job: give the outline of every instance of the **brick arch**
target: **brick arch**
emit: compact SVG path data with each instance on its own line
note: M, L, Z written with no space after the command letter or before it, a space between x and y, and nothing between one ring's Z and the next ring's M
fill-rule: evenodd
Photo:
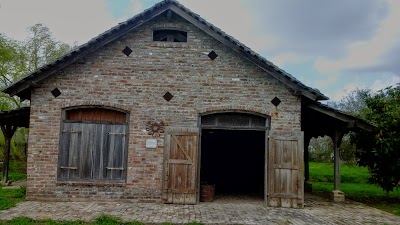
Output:
M252 114L264 117L272 117L273 113L264 109L254 108L256 107L238 106L218 106L214 107L211 107L203 108L198 111L199 116L202 116L216 113L233 112Z
M120 111L127 113L131 113L132 109L129 107L125 105L118 104L105 102L95 101L85 101L83 102L69 102L62 104L61 108L64 110L67 109L77 107L83 107L87 106L96 107L107 108L115 110Z

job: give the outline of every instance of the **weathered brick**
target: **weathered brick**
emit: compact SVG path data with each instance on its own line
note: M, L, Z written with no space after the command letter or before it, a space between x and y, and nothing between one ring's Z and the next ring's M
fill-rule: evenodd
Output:
M157 149L145 149L145 140L150 138L144 130L147 121L163 121L170 126L179 126L198 127L198 117L204 113L231 110L240 110L259 113L271 117L272 130L300 130L300 119L301 103L299 98L293 95L287 87L253 64L188 22L178 19L172 22L168 22L161 18L156 18L100 49L89 54L84 61L70 65L42 82L41 86L32 91L28 165L28 200L83 200L88 198L96 200L115 199L123 199L127 201L159 202L161 197L161 180L163 165L163 134L158 139L159 143ZM116 108L129 111L130 115L129 125L128 170L126 185L113 184L79 183L58 182L56 176L62 108L74 106L89 106L91 105ZM152 29L161 28L179 28L188 32L188 43L170 43L152 42ZM282 100L278 112L270 102L275 96ZM127 45L134 51L128 58L120 51ZM206 56L212 49L220 56L212 61ZM63 93L55 99L50 93L56 87ZM165 101L163 95L168 91L174 96L169 102Z

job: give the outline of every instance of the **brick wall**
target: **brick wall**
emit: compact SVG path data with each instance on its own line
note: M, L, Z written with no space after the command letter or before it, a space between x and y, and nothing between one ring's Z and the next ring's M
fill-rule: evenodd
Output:
M237 109L260 113L270 116L272 129L285 130L300 130L300 100L291 94L285 86L261 70L194 26L182 20L177 19L167 22L161 18L156 18L127 35L91 54L82 61L72 65L43 82L40 88L36 88L32 93L29 146L27 195L29 200L112 200L140 202L160 202L163 147L163 135L158 139L158 149L145 149L145 140L151 137L145 131L145 122L150 121L164 121L167 125L197 127L199 114L212 111L231 109ZM100 183L78 183L57 181L57 162L62 108L80 105L94 105L107 106L130 111L127 183L122 184ZM165 43L152 41L152 30L158 28L176 28L188 31L188 43ZM283 100L277 111L270 101L276 96ZM127 45L134 51L128 58L121 52ZM50 91L57 87L63 94L55 99ZM213 62L207 55L212 49L219 55ZM162 96L168 91L175 96L168 103Z

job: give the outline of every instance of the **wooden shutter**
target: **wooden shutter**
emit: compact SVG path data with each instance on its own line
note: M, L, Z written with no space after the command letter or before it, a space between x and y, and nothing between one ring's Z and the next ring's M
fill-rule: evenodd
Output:
M65 123L61 132L61 137L59 161L60 161L59 174L59 178L65 178L70 179L79 178L79 153L81 149L82 128L80 123Z
M107 149L108 153L107 158L104 159L107 163L106 169L107 173L107 179L123 179L126 172L126 168L125 161L127 145L126 141L127 131L126 132L127 126L123 125L109 125L111 130L104 135L107 135Z
M300 208L304 207L303 174L303 132L271 131L269 137L269 143L268 166L269 170L268 177L268 205L275 207L285 207Z
M127 139L127 125L96 124L92 124L94 125L92 132L96 134L90 142L93 142L91 146L92 150L92 166L91 170L93 175L92 174L92 179L101 180L118 180L125 179L126 175Z
M198 152L199 128L187 128L183 127L179 128L173 127L167 127L165 133L164 160L163 183L163 198L166 203L185 204L196 204L197 200L197 186Z
M118 180L125 179L126 175L127 132L127 125L95 124L97 123L63 123L61 142L59 176L62 179L99 180Z

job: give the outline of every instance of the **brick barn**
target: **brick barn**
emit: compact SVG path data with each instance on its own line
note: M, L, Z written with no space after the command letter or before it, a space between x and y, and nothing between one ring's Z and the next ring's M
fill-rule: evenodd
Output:
M3 91L9 94L30 100L29 126L27 198L31 200L86 201L115 201L195 204L199 202L201 183L214 184L216 194L236 195L257 194L270 206L276 206L300 208L304 206L304 174L308 179L307 150L310 137L327 134L337 139L335 153L342 133L350 129L360 129L363 125L362 121L322 105L317 101L329 99L317 90L306 86L232 37L222 31L174 0L164 0L140 14L108 30L55 61L24 77Z

